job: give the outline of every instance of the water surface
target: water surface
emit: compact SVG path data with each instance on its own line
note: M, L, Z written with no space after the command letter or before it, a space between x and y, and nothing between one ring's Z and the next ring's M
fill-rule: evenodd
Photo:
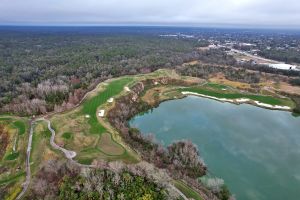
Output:
M203 98L191 96L183 99L165 102L151 112L137 116L130 121L131 126L139 128L144 133L153 133L165 146L176 140L185 139L189 139L198 146L201 155L210 170L214 175L222 178L231 191L236 195L237 199L246 200L281 200L285 199L292 200L298 200L300 197L300 118L293 117L290 112L277 111L269 110L245 104L241 105L237 105L225 103Z

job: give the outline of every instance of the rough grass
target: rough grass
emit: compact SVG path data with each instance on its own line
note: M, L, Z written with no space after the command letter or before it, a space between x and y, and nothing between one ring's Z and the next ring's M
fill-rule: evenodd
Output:
M34 127L34 131L33 136L31 153L30 157L30 161L32 162L31 168L32 174L35 174L39 167L42 162L47 159L53 159L59 154L54 151L50 145L49 141L51 134L47 127L47 126L46 122L42 121L38 121Z
M92 164L93 160L93 158L82 158L77 161L82 164L88 165Z
M197 93L201 94L215 97L220 98L232 99L247 98L252 100L261 102L266 104L284 106L290 106L293 104L290 100L286 99L282 99L275 97L270 96L266 96L250 94L237 93L225 91L211 90L206 88L200 87L190 87L192 88L188 88L180 89L180 91L184 91Z
M102 134L98 145L101 151L106 154L109 155L113 156L118 155L122 155L125 151L125 150L122 146L118 144L113 140L111 135L107 133L103 133L105 134Z
M2 188L6 188L2 191L5 195L5 199L15 199L15 197L20 191L21 185L25 178L25 166L26 154L25 154L27 146L28 140L28 134L25 134L27 129L27 118L23 118L15 116L0 116L0 123L4 124L9 132L9 143L4 154L3 159L0 159L0 165L3 170L0 174L0 184ZM16 145L17 152L12 151L14 145Z
M105 132L107 130L98 122L97 115L97 108L101 105L107 102L108 99L118 94L123 91L125 85L126 85L131 81L134 79L127 77L124 78L118 79L111 82L103 91L98 93L97 95L90 98L84 101L82 105L82 114L85 115L90 115L88 122L90 126L90 133L95 134L100 134Z
M181 181L176 181L178 180L174 181L173 182L176 188L180 190L187 198L191 198L197 200L203 200L199 194L194 190Z
M15 180L21 177L26 175L26 173L24 172L19 172L18 174L11 176L8 177L4 179L0 180L0 185L5 184L6 184Z

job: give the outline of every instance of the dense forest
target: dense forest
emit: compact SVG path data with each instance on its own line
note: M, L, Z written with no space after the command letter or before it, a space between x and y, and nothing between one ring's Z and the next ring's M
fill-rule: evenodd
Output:
M49 34L36 33L0 32L0 78L2 82L0 86L0 105L2 112L14 112L24 114L34 114L45 113L57 109L61 105L66 107L76 104L86 91L90 89L97 83L108 78L129 74L146 73L162 67L169 67L182 64L184 62L195 59L196 56L194 50L198 43L196 40L169 38L163 38L156 36L146 35L134 35L122 34L111 36L103 34L91 34L53 33Z
M250 83L257 83L260 79L260 73L248 73L246 69L294 77L291 83L299 86L299 72L274 69L263 65L257 65L250 62L241 64L236 61L233 56L227 54L225 49L212 49L201 51L197 48L209 45L209 37L214 36L221 41L228 39L234 36L246 41L255 43L260 48L266 47L260 43L265 40L265 45L271 43L266 37L257 41L255 35L236 35L232 33L224 38L217 32L200 32L195 38L177 37L161 37L160 34L165 32L159 29L139 30L124 29L111 31L110 29L87 29L88 31L81 31L74 28L70 30L40 28L41 30L27 28L12 30L0 29L0 113L13 113L24 115L42 114L52 111L57 111L72 107L80 101L86 92L94 88L97 83L110 78L126 75L151 72L160 68L172 68L185 75L195 75L201 77L205 77L214 72L222 72L230 80L235 80ZM185 66L177 68L184 63L200 59L201 63L191 68ZM275 43L282 44L279 36ZM234 68L223 68L229 66Z
M128 199L146 200L157 199L179 199L179 197L169 192L167 180L169 180L168 176L158 172L149 164L143 162L137 165L126 165L120 162L114 162L108 163L104 161L99 162L98 165L102 169L81 168L73 163L60 160L51 160L44 164L33 180L31 191L25 199L59 199L63 200L68 199L84 199L99 200L117 199L121 200Z

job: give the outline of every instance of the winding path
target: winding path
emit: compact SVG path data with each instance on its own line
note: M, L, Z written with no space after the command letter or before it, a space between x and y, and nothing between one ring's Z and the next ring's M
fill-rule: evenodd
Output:
M50 141L51 146L55 149L63 152L64 153L66 158L70 160L71 160L77 155L76 152L72 151L66 149L61 147L55 143L55 131L51 126L51 122L49 120L42 118L40 119L43 120L47 122L49 131L51 132L51 136Z

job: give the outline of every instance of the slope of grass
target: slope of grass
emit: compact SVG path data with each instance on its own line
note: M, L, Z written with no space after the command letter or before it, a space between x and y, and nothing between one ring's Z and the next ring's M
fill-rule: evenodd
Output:
M175 180L177 181L173 181L174 184L176 188L180 190L187 198L192 198L196 200L203 200L199 194L191 188L181 181Z
M104 133L103 135L102 133L100 140L98 144L100 149L103 153L107 155L112 156L122 155L125 151L125 149L119 144L113 140L112 136L108 133Z
M16 121L12 124L19 130L19 135L23 135L25 133L26 127L25 123L22 121L18 121L20 120Z
M210 82L205 85L206 86L217 89L225 89L229 88L225 85L214 83Z
M100 134L106 131L106 129L98 122L96 114L97 114L97 108L101 105L107 102L108 99L114 96L119 94L129 82L133 80L132 78L126 77L124 78L118 79L112 82L106 87L104 91L100 92L95 96L88 99L84 101L82 107L82 111L84 115L90 115L88 122L91 127L90 129L90 133L95 134Z

